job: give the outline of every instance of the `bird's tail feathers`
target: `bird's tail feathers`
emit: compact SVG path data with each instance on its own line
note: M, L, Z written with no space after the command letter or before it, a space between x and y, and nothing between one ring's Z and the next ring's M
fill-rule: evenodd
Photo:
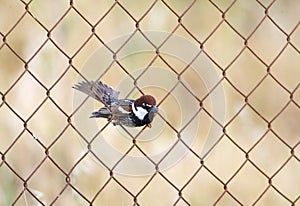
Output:
M84 82L80 82L74 85L73 88L82 92L90 96L106 105L106 106L111 104L113 102L118 101L118 97L120 92L113 89L112 87L102 83L101 81L93 82L95 81L82 81Z
M97 111L93 112L91 116L89 117L92 118L105 118L110 119L112 115L111 111L107 108L106 107L102 107L104 108L101 108Z

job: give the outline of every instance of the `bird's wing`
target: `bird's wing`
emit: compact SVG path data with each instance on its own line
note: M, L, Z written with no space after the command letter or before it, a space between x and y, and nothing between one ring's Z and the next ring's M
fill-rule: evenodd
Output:
M133 116L132 109L133 100L126 99L122 99L118 102L112 105L111 109L113 121L114 125L123 125L131 127L134 127L135 125L134 121L132 119L132 114Z
M126 99L122 99L117 102L115 102L111 108L112 112L115 116L127 116L132 112L132 108L131 105L133 104L133 100Z
M82 92L90 96L106 105L111 105L112 102L117 102L119 97L119 93L121 92L115 90L111 87L105 84L104 84L100 81L95 82L93 81L82 81L84 82L80 82L74 85L73 88Z

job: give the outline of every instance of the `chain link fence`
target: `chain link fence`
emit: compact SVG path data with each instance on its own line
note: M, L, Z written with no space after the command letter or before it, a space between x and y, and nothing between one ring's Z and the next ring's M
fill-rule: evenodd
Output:
M300 148L299 144L300 98L300 14L300 2L279 0L267 1L162 1L61 1L1 1L0 14L0 69L0 91L1 95L0 108L0 205L258 205L300 205ZM151 93L156 97L160 111L151 128L144 127L136 129L115 126L102 119L89 119L90 113L101 106L91 99L73 90L72 86L83 79L102 81L119 89L123 97L134 98L145 93Z

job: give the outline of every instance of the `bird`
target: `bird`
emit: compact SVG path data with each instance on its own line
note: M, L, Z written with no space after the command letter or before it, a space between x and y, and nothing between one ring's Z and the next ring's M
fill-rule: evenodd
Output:
M145 125L150 128L152 122L158 111L156 104L156 99L151 95L147 94L142 96L135 100L131 99L119 99L120 92L115 90L110 86L99 81L84 81L74 84L73 88L84 93L105 105L97 111L93 112L89 118L106 118L107 120L112 122L114 126L119 125L123 125L129 127L140 127Z

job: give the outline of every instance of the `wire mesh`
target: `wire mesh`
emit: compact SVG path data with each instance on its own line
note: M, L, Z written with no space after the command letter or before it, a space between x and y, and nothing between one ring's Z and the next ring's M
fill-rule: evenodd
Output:
M299 44L300 21L299 11L300 3L296 1L192 1L176 2L159 0L138 2L120 1L24 1L1 1L0 33L2 40L0 47L1 70L0 85L1 99L0 108L1 120L0 205L212 205L300 205L300 154L299 127L300 113ZM88 75L82 69L86 61L99 47L104 48L109 60L108 66L99 65L95 68L89 68L96 73L96 78L116 85L121 78L129 78L131 83L126 94L129 99L135 92L139 94L146 92L142 85L145 77L153 72L152 67L157 64L163 67L178 79L169 90L162 93L157 92L158 106L176 114L173 118L160 113L158 120L168 128L168 134L174 138L165 144L148 147L138 139L153 128L142 128L135 133L125 127L117 127L130 138L124 142L117 136L105 140L115 145L123 154L112 165L108 165L93 145L105 134L117 129L107 122L98 120L99 129L90 136L85 135L79 124L83 127L91 123L88 117L75 117L91 99L87 98L72 105L73 93L72 86L79 77L90 80ZM206 121L217 125L222 132L206 153L200 154L202 133L191 146L181 137L197 117L205 120L200 127L208 127ZM185 65L163 54L162 50L175 35L180 35L197 46L198 52L190 54L191 61ZM207 57L220 77L213 87L200 90L191 68L200 55ZM182 128L175 122L177 111L170 99L179 87L199 105ZM137 153L146 159L154 172L143 176L132 176L116 172L126 157ZM151 48L153 55L139 57L131 64L119 57L135 35L139 35ZM224 89L226 100L226 114L224 123L214 115L210 107L211 96L221 85ZM187 148L187 152L183 158L170 168L162 170L162 165L179 144ZM168 35L159 44L148 35L147 30L165 31ZM167 152L157 161L152 158L153 147L160 148L171 142ZM128 34L120 46L112 46L109 42L124 33ZM143 69L136 76L131 68L138 65L140 58L145 58L142 63ZM179 105L186 108L190 105Z

